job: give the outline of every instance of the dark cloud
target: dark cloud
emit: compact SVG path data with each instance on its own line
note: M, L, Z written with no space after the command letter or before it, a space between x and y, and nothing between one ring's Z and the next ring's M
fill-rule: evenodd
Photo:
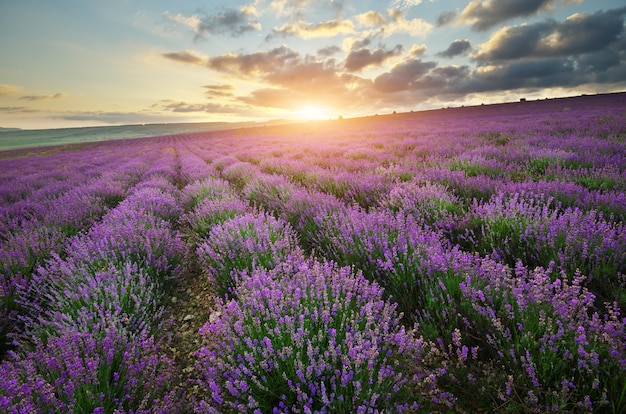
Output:
M374 35L363 37L365 38L358 39L354 41L353 42L351 46L351 50L357 50L368 47L372 42L374 37L378 36L376 35L378 34L372 34Z
M389 72L379 75L374 81L374 86L376 90L385 93L390 93L414 89L415 83L430 70L438 65L434 62L425 62L419 59L412 59L397 65Z
M228 34L237 37L249 32L257 31L261 29L261 25L249 11L245 9L237 9L227 8L213 15L202 16L196 30L196 37L200 38L206 35Z
M320 57L329 57L333 56L338 53L342 50L339 46L327 46L329 47L322 48L317 50L316 54Z
M441 14L437 17L436 25L440 27L448 24L455 20L457 16L457 12L455 11L449 11Z
M162 53L161 55L166 58L173 61L190 64L198 65L206 63L206 58L192 51L183 51L181 52L176 52Z
M574 14L561 23L552 20L526 25L506 27L495 33L490 40L481 46L481 50L475 57L478 62L483 64L497 61L527 58L566 56L591 52L604 49L618 40L624 31L623 15L626 14L626 8L597 12L593 14Z
M232 8L224 8L220 11L213 14L208 14L202 11L190 16L185 16L181 14L172 15L168 12L163 13L163 17L166 21L187 26L194 33L196 41L204 38L207 36L224 34L237 37L249 32L261 30L261 24L256 18L256 9L252 6L245 6L238 9Z
M568 59L552 58L551 59L529 60L524 60L497 67L491 68L489 70L477 71L474 74L474 82L471 89L475 92L498 90L512 90L520 88L533 88L542 87L569 86L575 84L579 81L575 72L575 66L572 60Z
M209 58L207 62L208 67L217 71L239 75L243 77L247 77L253 75L264 75L285 67L288 62L298 59L300 54L284 46L282 46L271 50L246 54L233 54L231 53Z
M350 72L358 72L368 66L379 66L389 59L398 56L402 53L403 49L402 45L397 44L393 49L384 49L383 47L379 48L372 52L370 49L364 48L351 51L345 59L345 68Z
M464 54L471 49L471 45L469 40L465 39L463 40L456 40L452 42L446 50L436 54L436 55L448 58L452 58L452 57Z
M517 91L522 94L547 88L569 88L582 85L603 84L626 84L626 72L622 71L626 64L626 32L623 28L623 17L626 13L626 8L591 14L575 14L563 22L547 21L528 25L509 27L496 32L489 41L482 45L480 52L473 56L478 65L473 69L467 66L445 66L415 58L399 64L373 81L374 90L368 92L368 96L374 97L385 107L396 105L410 105L417 102L463 99L481 94ZM469 43L458 42L458 49L453 46L456 42L440 56L445 56L461 50L470 49Z
M536 15L539 11L553 8L555 3L573 3L580 2L580 0L526 0L522 1L518 0L474 0L469 3L461 13L460 18L466 23L471 24L473 29L480 31L487 30L508 20L519 17L526 17Z
M68 96L68 94L64 93L54 93L56 94L44 95L28 95L22 96L19 98L20 100L33 101L42 101L60 99L64 98Z

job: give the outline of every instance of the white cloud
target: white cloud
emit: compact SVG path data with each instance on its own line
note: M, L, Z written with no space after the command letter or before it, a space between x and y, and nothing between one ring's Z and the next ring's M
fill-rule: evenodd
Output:
M391 3L391 7L398 9L407 9L411 7L416 6L422 3L422 0L395 0Z
M184 25L191 29L194 33L198 33L201 21L197 16L193 15L188 17L183 15L179 13L175 15L173 15L167 11L163 13L163 16L166 20Z

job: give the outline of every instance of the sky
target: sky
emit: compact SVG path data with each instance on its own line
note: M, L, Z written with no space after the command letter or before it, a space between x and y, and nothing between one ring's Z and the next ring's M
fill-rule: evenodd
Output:
M622 0L276 0L214 1L184 0L0 0L0 127L31 129L170 122L232 122L283 119L329 119L456 106L626 91L626 6Z

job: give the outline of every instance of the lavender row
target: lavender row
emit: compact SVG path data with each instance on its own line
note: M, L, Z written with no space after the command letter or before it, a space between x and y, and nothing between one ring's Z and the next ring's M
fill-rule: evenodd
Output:
M144 175L155 174L146 167L151 164L166 164L171 162L162 157L157 158L157 153L149 153L142 161L134 160L119 165L115 171L104 172L105 165L83 185L76 184L83 179L80 175L70 176L67 181L75 187L56 195L51 194L42 198L33 193L22 202L30 208L13 208L23 203L17 202L9 206L6 210L16 212L6 224L3 243L0 252L2 264L0 275L0 283L3 287L2 318L0 323L2 332L2 354L9 346L9 339L15 329L20 329L16 318L21 308L16 302L15 291L17 286L29 285L32 272L54 252L63 256L70 237L90 227L112 207L116 206L126 195L129 187Z
M2 363L1 405L10 411L47 411L111 412L115 410L138 412L176 412L179 408L178 398L167 388L175 375L173 363L163 352L163 339L156 334L162 326L165 287L179 271L186 246L172 225L181 212L177 202L177 189L159 174L133 187L128 197L87 231L70 240L65 258L56 255L34 274L31 283L20 288L18 301L26 312L22 317L26 327L20 338L20 352L11 352L8 359Z

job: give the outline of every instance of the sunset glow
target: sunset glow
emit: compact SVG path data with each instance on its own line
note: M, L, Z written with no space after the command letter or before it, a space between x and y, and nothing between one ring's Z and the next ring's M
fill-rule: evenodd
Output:
M490 0L451 2L427 0L243 0L214 2L150 0L91 2L34 0L3 2L0 14L0 128L29 128L183 122L228 122L349 117L447 107L613 92L626 90L624 17L626 8L621 0L586 1L546 0L530 2L498 2Z
M330 115L328 110L323 107L314 105L302 106L298 111L298 118L306 120L320 120L329 118Z

